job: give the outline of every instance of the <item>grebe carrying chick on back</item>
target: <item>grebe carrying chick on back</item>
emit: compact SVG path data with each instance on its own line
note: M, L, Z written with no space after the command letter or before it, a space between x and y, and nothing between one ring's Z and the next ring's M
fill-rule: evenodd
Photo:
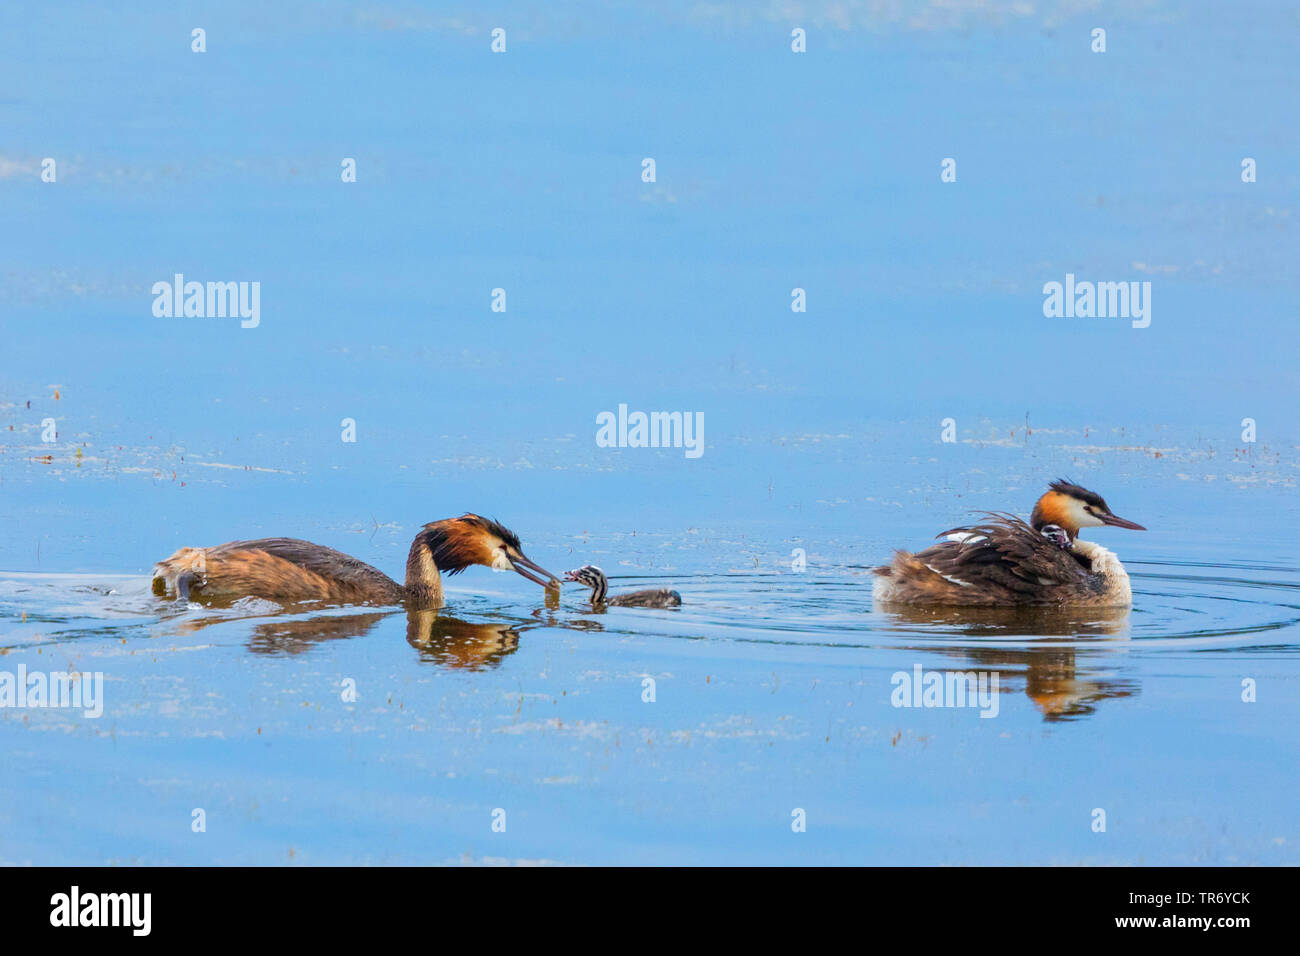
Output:
M1100 495L1064 480L1057 480L1037 502L1028 523L1009 514L987 513L983 522L941 533L948 539L915 554L897 550L891 564L874 569L873 600L879 604L985 607L1129 607L1132 601L1129 577L1116 555L1098 544L1078 539L1080 528L1110 526L1144 531L1145 527L1114 515Z
M416 535L407 558L405 584L400 584L364 562L331 548L292 538L272 538L231 542L210 548L182 548L155 566L152 590L158 597L173 594L183 601L228 601L249 596L284 602L319 600L342 604L404 605L409 609L439 608L443 602L441 572L455 574L474 564L498 570L512 570L549 590L560 586L559 579L524 556L518 536L496 521L470 513L424 525Z

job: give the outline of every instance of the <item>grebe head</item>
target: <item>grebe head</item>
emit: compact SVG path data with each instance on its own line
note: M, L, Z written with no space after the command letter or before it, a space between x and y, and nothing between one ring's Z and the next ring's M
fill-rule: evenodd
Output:
M1054 524L1044 524L1039 530L1041 534L1058 547L1064 550L1069 550L1073 542L1070 534L1066 529Z
M1097 494L1065 480L1058 480L1051 483L1050 490L1038 500L1031 516L1031 526L1039 531L1050 532L1064 531L1071 540L1076 537L1080 529L1086 527L1113 526L1136 530L1146 530L1143 526L1113 514L1103 498Z
M592 589L592 601L598 603L604 600L608 586L607 578L599 567L592 565L587 565L578 569L567 571L564 577L564 581L581 584Z
M564 581L576 583L595 588L606 580L604 573L599 567L592 565L587 565L578 569L565 572Z
M455 574L474 564L482 565L496 570L513 570L528 579L544 587L558 586L559 582L555 576L527 558L523 553L518 536L496 521L468 513L457 518L433 522L424 526L424 533L438 571ZM545 577L538 577L533 571Z

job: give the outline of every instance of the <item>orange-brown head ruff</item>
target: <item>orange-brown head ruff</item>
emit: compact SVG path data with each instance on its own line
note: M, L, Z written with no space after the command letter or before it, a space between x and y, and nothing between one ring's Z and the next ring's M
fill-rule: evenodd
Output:
M1142 526L1113 514L1101 496L1082 487L1065 480L1058 480L1051 483L1050 490L1039 499L1033 510L1030 523L1035 530L1042 531L1046 526L1054 525L1065 530L1073 540L1082 527L1113 526L1136 530L1147 530Z
M545 587L558 586L559 582L555 576L530 560L523 554L518 536L497 521L468 513L457 518L433 522L424 526L420 536L429 549L435 565L440 572L456 574L475 564L499 570L513 570L531 581ZM532 570L545 577L538 577Z

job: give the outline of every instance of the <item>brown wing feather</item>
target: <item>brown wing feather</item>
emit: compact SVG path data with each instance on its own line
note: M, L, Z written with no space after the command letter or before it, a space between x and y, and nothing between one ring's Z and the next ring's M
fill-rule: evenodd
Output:
M969 536L963 541L943 541L916 554L898 552L890 566L876 569L876 573L893 579L898 590L897 599L905 602L968 605L1055 605L1077 600L1078 594L1101 588L1100 580L1072 554L1061 548L1020 519L1008 514L988 513L982 522L945 531L939 538L959 533Z
M155 567L155 590L176 591L178 577L183 574L191 575L190 593L201 599L233 598L251 596L277 600L327 600L349 603L401 603L405 590L382 572L342 552L299 539L270 538L231 542L207 549L183 548Z

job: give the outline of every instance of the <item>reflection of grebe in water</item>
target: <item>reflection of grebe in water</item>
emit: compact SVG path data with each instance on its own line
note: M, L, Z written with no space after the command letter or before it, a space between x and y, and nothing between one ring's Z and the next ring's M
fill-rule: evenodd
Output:
M1131 679L1121 678L1087 666L1088 652L1077 648L1046 645L1042 647L1023 649L991 648L942 651L968 657L972 668L999 672L999 682L1006 686L1023 672L1025 693L1048 722L1091 716L1101 701L1137 695L1138 683Z
M230 542L213 548L183 548L154 567L153 592L161 597L173 593L183 601L226 602L249 596L278 601L325 601L342 604L405 605L409 608L436 608L443 604L441 573L455 574L474 564L501 570L511 570L549 589L560 584L554 576L524 556L518 536L497 522L471 513L457 518L433 522L422 527L410 547L404 586L366 563L336 550L298 539L275 538Z
M873 596L877 604L978 607L1127 607L1132 604L1129 576L1115 555L1103 547L1077 538L1081 528L1107 526L1146 530L1132 521L1115 516L1099 495L1065 481L1055 481L1036 504L1029 523L1007 514L988 514L984 522L942 533L949 539L915 554L898 550L890 565L876 568Z
M500 660L517 649L519 635L535 624L475 623L448 616L434 609L406 611L406 638L422 660L451 668L475 670L498 664ZM247 645L249 652L262 655L296 655L304 653L324 642L359 637L371 632L382 620L396 616L394 611L378 611L358 614L320 614L304 619L271 618L255 625ZM229 622L229 617L204 617L176 622L178 633L194 633L211 625Z
M504 623L473 623L445 616L433 610L412 610L407 613L407 642L419 652L421 659L453 669L477 670L498 665L502 659L517 650L520 632L528 628Z
M364 635L393 612L371 612L363 614L335 615L320 615L306 620L285 620L273 619L255 625L247 646L250 651L257 654L278 655L293 655L300 654L325 641L347 639Z
M1103 660L1104 649L1125 647L1128 634L1129 609L1124 607L1075 609L950 608L900 606L888 608L888 616L901 623L935 626L934 637L953 632L975 639L1046 638L1039 646L1015 648L966 646L923 648L929 652L968 660L958 671L983 670L996 672L1004 689L1023 676L1025 693L1048 722L1092 715L1100 701L1133 696L1139 691L1136 681L1114 676L1088 663ZM1051 643L1051 637L1093 638L1111 638L1097 643L1095 649Z

